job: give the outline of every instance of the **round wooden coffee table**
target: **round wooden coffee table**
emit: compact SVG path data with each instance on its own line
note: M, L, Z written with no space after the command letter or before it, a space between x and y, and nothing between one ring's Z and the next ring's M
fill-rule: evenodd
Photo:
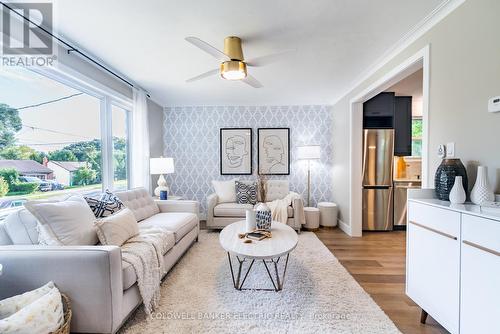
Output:
M239 221L225 227L221 232L219 238L221 246L227 251L231 274L234 287L238 290L265 290L278 291L282 290L288 262L290 252L294 250L298 242L298 235L290 226L277 222L273 221L271 228L272 238L268 238L258 241L253 240L252 243L244 243L244 239L239 239L238 234L246 232L246 226L245 221ZM264 289L242 288L255 261L262 261L273 285L274 289ZM282 276L279 275L279 263L281 258L286 256ZM232 257L235 257L239 264L236 276L233 268ZM243 264L248 261L249 263L248 268L241 281ZM275 280L273 277L268 265L274 266Z

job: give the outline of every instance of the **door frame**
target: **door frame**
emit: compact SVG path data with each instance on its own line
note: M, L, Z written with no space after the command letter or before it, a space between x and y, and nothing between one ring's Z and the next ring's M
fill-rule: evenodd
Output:
M363 112L363 103L382 92L411 74L422 68L423 70L423 87L422 144L422 188L430 187L429 170L429 115L430 45L427 45L416 53L401 63L365 89L349 101L349 126L350 130L349 147L349 159L350 167L349 184L350 194L349 203L350 210L349 215L350 227L350 231L346 231L350 236L357 237L362 236L362 164Z

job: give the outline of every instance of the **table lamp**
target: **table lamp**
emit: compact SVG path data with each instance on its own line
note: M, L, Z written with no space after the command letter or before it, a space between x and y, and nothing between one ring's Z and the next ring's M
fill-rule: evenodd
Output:
M154 194L159 197L161 191L170 191L166 180L163 174L169 174L174 173L174 163L173 158L162 157L158 158L150 158L150 175L160 175L157 184L159 185L154 189Z
M320 146L318 145L308 145L304 146L301 146L297 147L297 159L300 160L307 160L308 162L307 187L307 206L310 206L310 189L311 177L310 164L311 160L316 160L320 159Z

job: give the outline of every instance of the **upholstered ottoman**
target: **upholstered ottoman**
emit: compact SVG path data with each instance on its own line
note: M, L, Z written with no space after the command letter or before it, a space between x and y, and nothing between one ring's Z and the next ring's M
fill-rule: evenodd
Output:
M312 207L304 207L305 218L306 224L305 222L304 228L307 230L315 230L319 228L320 222L320 212L318 208Z
M318 208L320 212L320 225L326 227L333 227L337 226L337 222L338 208L337 204L336 204L332 202L321 202L319 203L318 204Z

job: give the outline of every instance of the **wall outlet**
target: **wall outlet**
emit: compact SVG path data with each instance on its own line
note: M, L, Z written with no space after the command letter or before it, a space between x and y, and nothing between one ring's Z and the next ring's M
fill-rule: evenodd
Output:
M455 156L455 143L453 142L446 144L446 157L449 158L454 158Z

